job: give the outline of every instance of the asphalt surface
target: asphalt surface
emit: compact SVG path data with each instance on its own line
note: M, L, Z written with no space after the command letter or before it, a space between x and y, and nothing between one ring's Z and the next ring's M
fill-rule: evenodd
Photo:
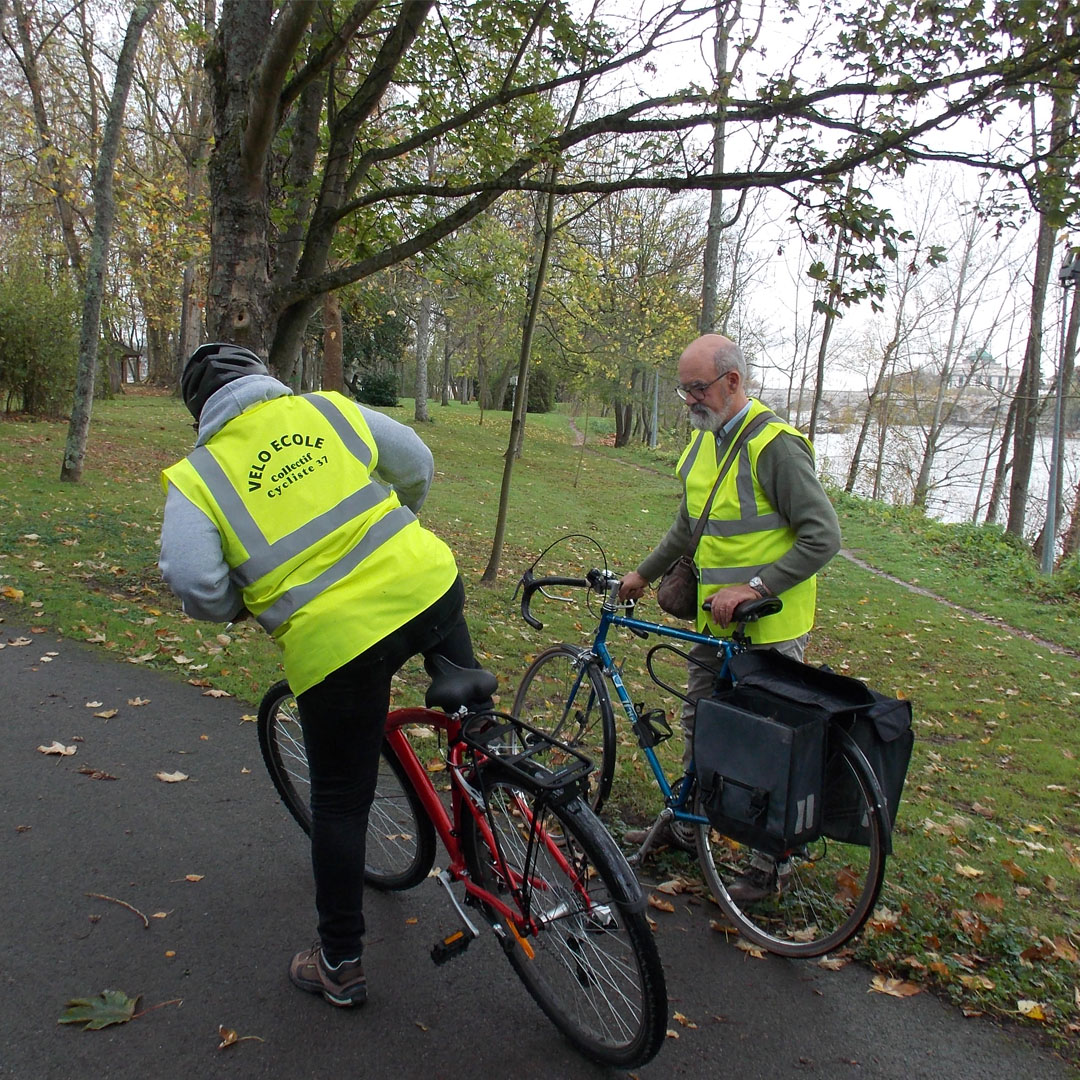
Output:
M0 1077L28 1080L105 1077L115 1080L288 1077L565 1078L621 1075L586 1063L543 1017L488 934L445 967L431 964L429 947L456 926L454 912L434 881L401 895L369 894L366 963L371 998L363 1009L339 1010L289 985L288 958L314 939L314 915L306 839L281 806L260 761L250 703L210 696L181 680L115 659L95 647L29 632L20 608L0 607L0 792ZM869 991L872 973L853 964L834 973L809 962L751 958L709 928L709 905L678 900L675 914L655 913L673 1013L671 1038L638 1077L839 1077L1057 1080L1078 1075L1068 1064L984 1019L968 1019L926 993L901 1000ZM137 1019L95 1031L57 1023L68 1001L109 989L139 997ZM73 756L45 755L36 748L54 743L77 747ZM220 1050L219 1026L236 1032L242 1040ZM172 784L155 778L158 772L189 776Z

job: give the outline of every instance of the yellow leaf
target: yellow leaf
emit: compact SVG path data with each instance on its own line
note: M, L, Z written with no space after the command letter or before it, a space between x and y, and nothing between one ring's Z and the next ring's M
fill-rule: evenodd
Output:
M873 978L869 992L875 992L900 998L912 996L921 992L921 988L916 984L895 978L888 978L881 975L877 975Z
M139 707L147 705L150 703L150 699L144 699L138 696L132 699L128 699L127 704L134 707Z
M677 1011L673 1011L673 1019L685 1028L696 1029L698 1025L684 1015Z
M115 717L118 713L118 709L112 709L108 710L103 710L93 714L96 718L109 719Z
M0 593L4 598L16 601L22 600L24 596L24 591L11 586L0 587Z
M190 882L195 883L203 880L205 875L197 874L186 874L184 880Z
M1017 1009L1020 1014L1030 1019L1040 1021L1046 1021L1048 1017L1044 1008L1040 1003L1030 1000L1021 999L1017 1003Z
M155 773L155 778L167 783L173 783L188 780L188 775L178 771L171 773L162 772Z
M755 958L761 959L765 959L765 953L763 949L744 939L740 938L735 942L735 946L742 951L747 953Z
M674 913L674 905L669 901L655 895L650 894L648 898L648 905L656 909L669 913Z
M960 876L971 879L975 879L983 876L985 872L965 864L958 864L953 867Z

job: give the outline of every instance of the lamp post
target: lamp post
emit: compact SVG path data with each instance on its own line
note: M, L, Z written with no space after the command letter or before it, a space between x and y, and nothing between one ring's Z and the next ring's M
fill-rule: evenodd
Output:
M1049 472L1046 521L1044 529L1041 568L1044 573L1052 575L1056 553L1056 537L1059 496L1058 481L1062 452L1064 399L1068 388L1064 386L1067 363L1067 349L1075 345L1076 329L1070 325L1068 335L1066 331L1068 289L1080 280L1080 247L1071 247L1067 252L1057 277L1063 289L1062 300L1061 338ZM1076 310L1069 322L1075 321Z

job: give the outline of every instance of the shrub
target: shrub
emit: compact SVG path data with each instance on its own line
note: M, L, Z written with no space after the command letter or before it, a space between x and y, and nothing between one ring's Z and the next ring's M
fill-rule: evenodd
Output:
M380 372L362 372L353 385L358 400L363 403L375 406L392 407L397 406L399 398L398 391L398 378L391 370Z
M44 280L40 268L20 263L0 274L0 407L9 412L23 412L38 416L61 416L70 408L78 351L78 322L79 302L76 290L66 282L51 284Z

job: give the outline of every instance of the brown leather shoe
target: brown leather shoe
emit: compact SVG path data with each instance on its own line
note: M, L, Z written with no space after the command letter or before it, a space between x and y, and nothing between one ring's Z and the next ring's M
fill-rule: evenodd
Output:
M325 1000L334 1005L343 1007L362 1005L367 997L366 980L360 958L343 961L333 968L327 966L320 944L297 953L290 964L289 975L291 981L299 988L312 993L321 993Z

